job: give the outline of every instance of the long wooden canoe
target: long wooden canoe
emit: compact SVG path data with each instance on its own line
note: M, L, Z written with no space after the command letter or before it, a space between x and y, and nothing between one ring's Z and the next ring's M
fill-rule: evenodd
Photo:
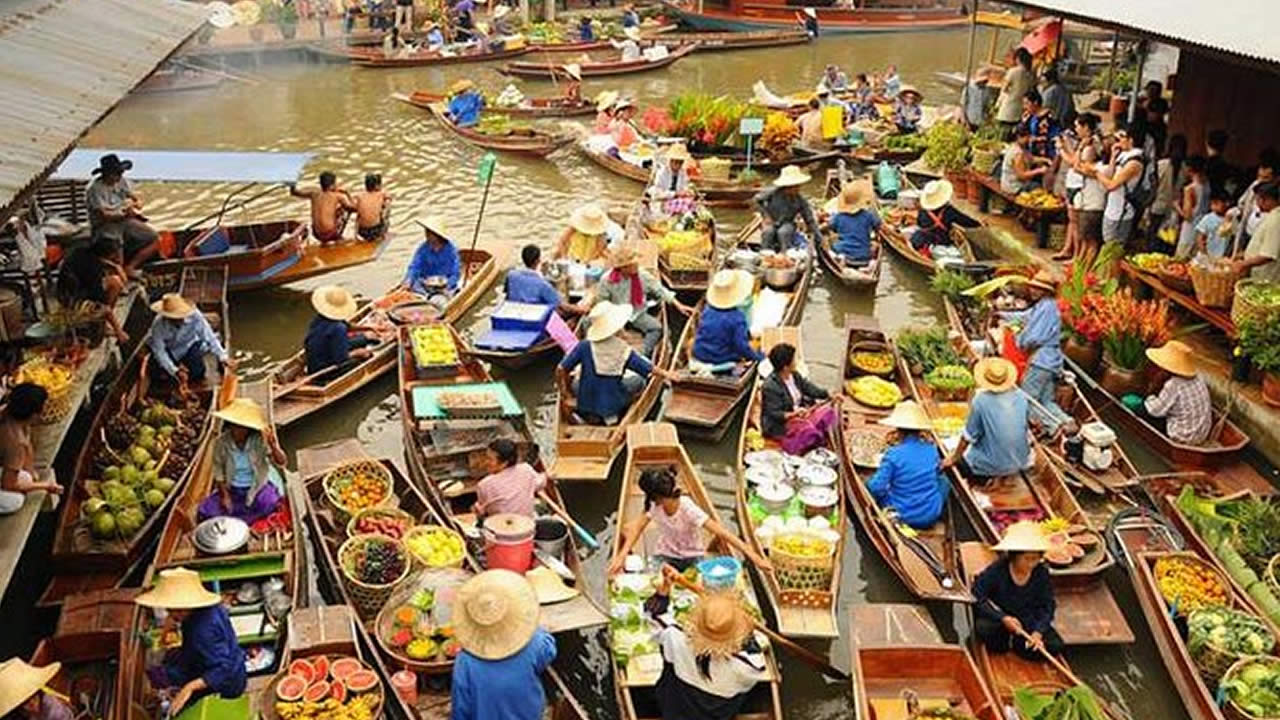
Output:
M832 573L825 588L799 589L783 587L778 571L755 568L762 581L766 597L773 607L779 631L787 636L832 638L838 636L836 612L838 607L845 532L849 525L845 516L844 477L839 477L833 487L838 493L835 516L839 519L831 525L840 534L832 560ZM742 423L737 444L737 478L736 491L738 526L745 541L762 557L768 553L755 534L759 528L750 508L744 457L749 450L747 440L749 432L761 433L762 393L763 378L758 372L746 411L746 420ZM794 327L766 328L762 341L764 351L781 342L791 343L796 349L798 358L803 356L800 328ZM838 453L834 432L823 447ZM765 440L766 447L782 452L776 441Z
M745 207L756 194L768 186L765 181L740 182L735 180L713 180L702 178L697 181L696 186L709 206L736 207ZM583 141L576 146L584 156L610 172L646 185L652 176L650 170L609 154L597 151L591 148Z
M665 56L656 60L641 59L630 61L615 61L580 63L580 72L582 77L595 77L612 76L645 72L665 68L698 49L698 43L689 43L673 49ZM506 75L529 78L548 79L566 76L565 65L545 62L516 61L505 64L499 71Z
M690 498L714 520L719 514L677 436L675 427L667 423L642 423L627 428L627 463L618 505L617 528L624 528L645 511L644 494L638 484L642 471L656 468L674 468L678 475L677 484L685 496ZM625 668L613 662L615 686L623 720L647 720L660 717L653 689L661 671L631 661ZM738 720L780 720L784 717L780 693L780 676L772 649L765 648L765 658L771 679L756 686ZM646 557L653 554L658 532L657 526L650 522L643 536L634 543L631 553ZM713 537L707 551L709 555L730 555L744 560L732 547ZM758 599L744 573L738 580L738 589L745 602L758 606ZM617 532L611 550L616 554L622 542L622 534Z
M808 34L800 30L761 30L742 32L680 32L663 36L662 42L669 45L697 43L697 52L713 52L767 48L804 44L810 41Z
M850 610L850 657L855 720L890 720L909 717L906 694L915 693L921 710L943 708L979 720L1004 720L996 700L984 681L972 656L964 646L945 643L928 614L919 606L890 604L858 604Z
M923 254L915 249L899 227L893 224L887 216L878 231L882 244L888 247L901 257L927 274L932 275L937 269L937 264L933 258ZM975 261L973 250L963 229L957 227L952 229L951 236L952 243L962 252L965 262L971 263Z
M823 34L840 33L913 32L959 28L969 23L969 18L954 5L945 4L937 7L877 7L829 5L815 8ZM728 4L699 6L665 0L662 5L687 25L699 31L742 32L769 30L789 30L797 27L796 14L800 6L778 2L762 3L733 2Z
M54 633L40 641L31 657L30 663L38 668L59 661L63 667L45 687L70 699L73 710L101 720L127 720L130 716L128 693L133 668L127 650L133 632L136 610L134 599L141 590L133 588L94 591L65 597ZM88 699L88 707L81 699Z
M372 355L346 372L322 385L306 383L299 385L298 381L307 376L305 351L301 350L282 362L273 375L273 401L277 424L287 426L331 405L373 382L395 366L395 336L371 349ZM460 249L464 281L446 306L440 319L444 322L455 322L472 308L495 281L499 272L493 255L485 250ZM354 326L366 322L372 314L379 311L376 300L364 307L350 321Z
M854 289L874 291L877 287L882 269L886 262L884 254L884 243L872 238L873 259L869 265L861 267L849 267L842 258L838 257L833 248L838 239L838 234L831 230L822 233L821 240L815 243L816 254L823 267L826 274L846 286ZM843 173L843 161L840 168L828 170L826 189L824 194L826 201L839 196L845 182L841 177Z
M194 463L184 464L175 457L160 466L161 475L176 481L164 502L149 513L137 531L128 538L93 539L87 520L81 518L82 508L91 497L89 483L102 483L104 469L114 458L107 452L109 427L125 412L139 412L149 400L149 331L123 366L97 411L81 446L72 476L62 500L63 506L55 533L51 558L55 576L38 602L42 605L57 604L68 594L118 587L147 559L147 551L192 475ZM200 457L211 438L214 422L212 411L228 400L234 391L235 375L210 371L207 381L221 383L217 389L192 393L190 418L175 435L186 435L191 446L193 460ZM222 292L221 302L209 298L209 273L184 273L186 292L199 300L202 307L220 307L219 333L225 336L230 332L225 302L226 282L225 268L217 268L212 275L220 281L213 288ZM121 452L126 448L113 448L112 453Z
M539 157L544 157L574 141L574 136L563 133L551 133L534 128L524 128L512 129L502 135L485 133L472 128L459 126L446 116L446 106L441 102L419 102L411 96L395 92L392 97L397 100L419 107L427 109L445 130L472 145L483 148Z
M664 410L664 418L681 426L684 431L696 436L719 440L727 432L729 417L745 399L753 381L757 363L750 363L735 375L706 377L695 375L688 370L693 345L702 312L705 306L705 298L697 306L687 322L678 343L673 368L677 378L671 382L672 392ZM798 324L814 272L812 245L810 245L805 263L794 286L781 294L787 299L779 326ZM726 250L725 259L737 248L758 246L760 223L758 218L742 231L733 247Z
M955 543L956 529L952 515L949 511L932 527L926 530L913 530L914 538L908 536L887 518L866 486L875 470L854 464L851 452L853 438L871 431L886 437L891 429L877 422L887 414L885 410L871 408L844 394L840 400L841 430L837 434L849 506L872 544L886 563L913 594L923 599L971 603L972 597L960 567ZM874 317L869 315L848 315L845 320L847 337L842 365L846 382L856 375L850 365L849 356L856 343L880 343L892 349L892 341L883 333ZM913 387L899 369L893 377L905 399L914 399Z
M386 57L379 48L376 53L349 53L350 62L358 67L375 69L435 66L441 66L504 60L524 55L532 50L528 45L523 47L487 52L466 52L450 55L443 55L436 51L418 52L406 57Z
M713 215L708 229L697 229L711 249L712 254L706 267L702 269L677 269L670 260L669 254L659 251L657 259L658 274L664 286L680 295L687 302L694 302L693 298L701 296L707 289L710 277L710 269L714 264L719 238L717 224ZM650 224L651 213L649 203L642 198L633 207L626 224L626 229L629 237L643 246L659 247L660 241L668 231L670 221L664 216L658 216L656 224Z
M514 106L488 105L483 109L485 113L534 118L569 117L591 115L597 112L596 104L592 99L580 98L575 102L563 96L552 96L548 97L527 97L520 103ZM447 95L419 90L407 95L406 103L428 110L430 105L447 102Z

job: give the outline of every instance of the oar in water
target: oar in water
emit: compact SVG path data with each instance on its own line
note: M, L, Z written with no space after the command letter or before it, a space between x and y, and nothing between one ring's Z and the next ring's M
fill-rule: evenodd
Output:
M831 665L827 660L811 650L789 639L766 626L762 621L753 618L754 627L768 637L770 641L789 650L807 664L822 673L834 679L846 682L850 680L850 676L846 673ZM691 590L701 596L705 595L705 589L689 580L672 567L670 572L665 571L670 565L663 565L663 573L673 581L681 586Z
M564 508L555 502L543 491L538 491L537 497L546 505L571 528L575 533L590 549L594 550L599 549L599 543L594 536L573 519Z

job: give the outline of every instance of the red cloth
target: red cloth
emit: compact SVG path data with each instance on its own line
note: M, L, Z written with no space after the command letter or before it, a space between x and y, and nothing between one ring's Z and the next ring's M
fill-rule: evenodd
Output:
M644 291L642 282L638 272L630 276L630 302L634 309L644 306ZM622 281L624 279L619 270L615 269L611 272L609 281L614 283Z
M1001 354L1004 358L1010 361L1016 366L1018 374L1018 381L1021 382L1029 361L1029 356L1017 346L1016 336L1011 329L1006 327L1003 331Z

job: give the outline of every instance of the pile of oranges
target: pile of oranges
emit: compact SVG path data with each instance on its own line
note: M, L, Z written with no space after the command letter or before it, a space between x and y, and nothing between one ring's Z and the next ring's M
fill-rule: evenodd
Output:
M386 499L389 489L383 477L371 473L357 472L349 481L337 488L337 498L341 506L351 513L367 508L378 506Z
M1185 558L1177 557L1164 557L1157 561L1154 568L1156 580L1162 596L1172 606L1176 605L1178 614L1185 616L1196 610L1209 607L1226 605L1228 595L1226 587L1216 572L1206 564Z

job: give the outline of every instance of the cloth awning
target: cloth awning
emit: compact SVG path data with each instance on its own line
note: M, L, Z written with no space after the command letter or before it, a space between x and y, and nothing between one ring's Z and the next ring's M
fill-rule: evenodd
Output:
M292 183L297 181L303 169L312 157L311 153L207 151L172 151L80 148L71 152L50 178L57 180L90 180L103 155L113 153L123 160L131 161L134 166L126 173L129 179L135 181L182 182Z

